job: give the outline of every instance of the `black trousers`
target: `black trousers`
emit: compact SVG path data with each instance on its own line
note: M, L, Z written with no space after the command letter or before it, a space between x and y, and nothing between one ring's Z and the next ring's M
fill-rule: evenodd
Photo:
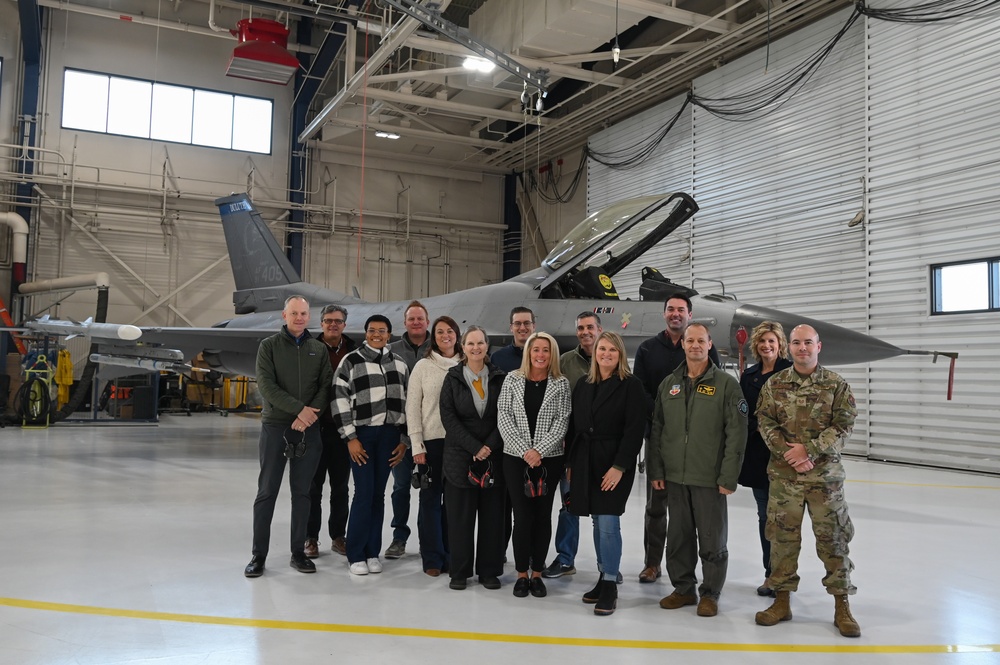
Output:
M328 476L330 484L330 510L328 520L328 529L331 540L345 535L349 510L349 497L348 484L350 477L350 459L347 445L340 437L333 423L321 422L320 427L322 451L318 466L312 482L310 494L311 505L307 527L307 538L318 539L322 522L322 501L323 487Z
M559 481L563 472L564 460L563 456L543 458L542 465L547 471L548 490L543 496L532 498L525 495L524 488L524 473L528 466L522 459L511 455L504 454L504 474L513 510L513 532L512 536L515 564L515 569L520 573L528 572L529 566L536 572L544 570L548 551L552 536L552 508L554 497L558 492Z
M503 572L503 558L505 549L504 532L504 512L506 489L502 482L489 489L480 489L472 486L458 487L447 481L444 494L445 505L448 518L448 533L451 562L450 567L450 578L465 580L475 574L481 577L500 577Z
M253 542L252 555L266 557L269 550L271 523L276 501L287 461L290 468L289 477L291 497L291 524L290 547L292 554L303 554L310 507L310 488L321 454L321 443L318 423L310 427L305 431L306 452L302 458L287 460L284 454L285 444L284 436L286 432L297 441L301 434L284 425L262 424L259 446L260 469L257 494L253 507Z

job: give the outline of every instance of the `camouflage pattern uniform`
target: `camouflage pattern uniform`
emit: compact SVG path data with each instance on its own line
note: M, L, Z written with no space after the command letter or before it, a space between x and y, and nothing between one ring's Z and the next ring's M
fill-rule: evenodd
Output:
M768 469L770 486L767 516L766 534L771 543L771 587L777 591L797 591L799 580L797 573L804 509L808 507L815 536L817 553L827 570L823 583L830 595L854 594L856 590L849 579L853 564L849 557L849 544L855 532L844 496L845 471L841 463L841 452L852 431L857 413L854 398L849 385L841 376L818 365L811 375L802 377L791 367L772 376L762 389L757 412L759 430L771 453ZM789 449L785 442L802 443L815 468L800 474L782 457Z

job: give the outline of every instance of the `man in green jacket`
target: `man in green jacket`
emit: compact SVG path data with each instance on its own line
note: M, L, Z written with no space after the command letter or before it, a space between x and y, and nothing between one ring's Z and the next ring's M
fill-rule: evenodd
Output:
M653 489L666 490L668 516L666 554L666 569L675 591L660 601L661 608L673 609L696 604L698 616L715 616L718 611L718 599L725 581L728 561L727 538L728 524L726 496L736 491L746 440L748 407L737 380L712 364L709 357L712 341L707 327L698 322L687 326L681 339L686 361L660 384L654 411L650 437L649 476ZM696 568L700 552L703 580L696 595Z
M303 573L316 572L315 564L305 556L304 549L310 505L310 488L321 454L322 447L317 416L329 406L333 375L325 346L306 330L310 315L309 304L302 296L291 296L286 300L282 315L285 324L280 332L264 339L259 346L256 364L256 381L263 400L262 427L259 443L260 472L258 479L258 490L253 509L253 541L252 558L243 571L246 577L258 577L263 574L269 547L270 528L277 496L284 473L286 459L290 460L289 478L292 504L291 521L291 567Z

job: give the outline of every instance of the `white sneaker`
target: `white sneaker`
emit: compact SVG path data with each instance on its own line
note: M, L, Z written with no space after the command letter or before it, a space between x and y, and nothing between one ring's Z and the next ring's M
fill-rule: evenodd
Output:
M375 574L382 572L383 568L381 561L376 557L374 558L369 558L366 564L368 572Z
M364 561L359 561L350 564L350 573L354 575L366 575L370 572L368 564ZM381 571L381 567L379 567L379 572Z

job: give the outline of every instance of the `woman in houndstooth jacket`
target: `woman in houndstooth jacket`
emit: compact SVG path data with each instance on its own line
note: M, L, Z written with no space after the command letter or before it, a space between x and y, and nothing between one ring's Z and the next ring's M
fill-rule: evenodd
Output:
M513 543L515 566L518 576L512 593L518 597L547 595L541 576L544 568L552 532L551 515L554 492L562 473L565 437L571 409L571 394L568 380L559 371L559 348L553 337L542 331L528 338L520 368L507 376L500 394L498 408L498 425L504 444L504 472L514 513ZM529 562L532 569L530 580L528 574Z

